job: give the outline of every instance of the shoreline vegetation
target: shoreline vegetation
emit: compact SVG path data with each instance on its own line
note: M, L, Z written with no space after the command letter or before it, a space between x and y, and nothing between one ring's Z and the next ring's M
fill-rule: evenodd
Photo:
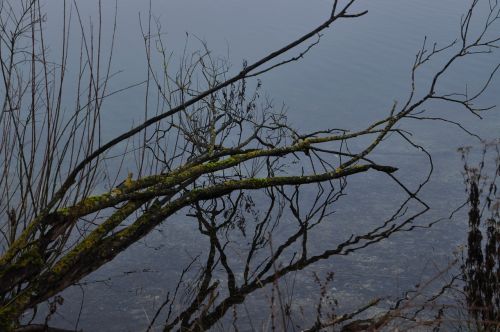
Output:
M425 38L409 70L411 79L407 95L396 100L383 116L360 130L319 128L305 133L289 124L285 107L276 107L269 98L262 97L262 75L302 59L321 44L321 38L340 22L354 24L368 14L359 0L332 0L329 14L311 30L254 61L245 61L238 70L230 66L229 60L215 57L205 41L198 40L200 48L190 53L186 47L177 68L170 66L172 54L163 41L164 34L149 4L149 16L140 24L145 50L147 79L141 85L145 91L144 121L105 142L106 123L101 122L107 98L120 91L110 91L115 36L120 33L116 11L110 40L104 39L102 1L97 1L97 22L92 22L88 31L86 18L80 16L77 2L61 2L61 54L52 54L45 31L47 22L42 0L0 1L0 53L2 108L0 115L0 331L69 331L50 325L64 301L61 294L155 231L160 230L178 213L196 220L200 238L207 243L206 251L177 273L179 280L150 318L146 331L203 331L217 328L222 319L231 320L233 329L238 330L238 307L259 289L270 290L268 329L315 331L330 329L352 331L409 328L447 328L449 307L437 304L442 296L462 284L465 303L460 323L477 330L498 331L500 242L497 187L499 145L486 145L484 153L496 150L495 176L486 177L488 166L469 167L466 148L463 152L465 182L468 189L470 230L467 255L461 274L429 296L425 291L438 277L409 291L384 312L369 316L374 308L380 309L383 296L347 313L337 313L337 303L330 292L335 273L314 277L320 291L317 303L310 303L313 315L299 322L282 281L322 261L359 252L396 234L410 235L415 228L431 228L436 222L416 224L431 208L420 196L433 172L432 155L418 143L418 134L405 129L405 120L432 121L455 126L478 139L452 116L436 118L428 107L435 103L480 117L482 112L493 109L493 105L481 106L481 98L496 77L500 64L492 60L491 70L479 86L468 86L465 91L442 92L442 81L468 58L497 52L499 47L500 5L497 0L473 0L458 24L457 38L441 45ZM333 215L337 204L344 198L349 179L380 173L405 196L398 207L371 229L353 234L317 253L310 249L316 231ZM394 137L429 161L422 168L423 180L416 186L409 186L390 159L379 162L373 152ZM65 97L74 86L77 94L71 105ZM74 68L68 57L76 51L80 60ZM420 77L422 71L433 73L423 83ZM79 32L79 43L73 43L75 30ZM256 205L256 193L266 198ZM81 309L73 329L78 331Z

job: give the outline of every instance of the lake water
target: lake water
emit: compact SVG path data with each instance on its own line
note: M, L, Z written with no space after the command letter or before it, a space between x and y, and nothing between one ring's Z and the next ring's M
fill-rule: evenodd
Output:
M448 0L379 0L359 2L353 10L368 10L368 15L343 21L324 32L320 42L304 58L262 76L263 90L278 105L287 104L289 121L303 132L325 128L362 128L387 114L395 100L404 101L409 91L410 67L426 35L430 41L445 43L455 39L459 31L460 18L467 7L466 1ZM80 314L79 327L86 331L143 331L161 302L174 289L181 272L194 256L205 255L207 242L199 233L193 220L180 214L165 222L162 228L117 257L114 261L88 277L83 288L75 286L63 294L66 300L54 319L62 327L74 327ZM229 58L236 73L245 59L251 62L309 30L325 19L330 11L330 1L264 0L249 1L232 0L194 1L153 0L152 8L162 27L168 50L178 54L183 50L187 32L192 35L190 47L197 47L196 37L205 41L215 54ZM319 292L311 274L335 271L335 278L330 290L339 303L339 312L362 304L375 297L386 296L395 297L446 267L455 248L465 241L467 221L461 217L438 224L430 229L418 229L410 233L401 233L355 254L321 261L287 280L296 282L295 302L309 308L317 301ZM431 210L417 221L422 225L445 216L466 199L461 175L462 165L456 149L464 145L478 145L478 141L451 124L407 120L402 126L414 133L414 140L427 148L434 158L435 172L421 196L431 205ZM397 208L402 195L383 175L370 173L353 178L333 217L335 224L329 223L310 236L315 236L311 250L323 250L330 242L344 239L384 220ZM118 89L143 80L146 76L144 48L139 25L139 14L144 23L147 18L147 1L119 0L116 45L112 68L122 72L111 81L111 89ZM143 118L144 92L140 86L112 97L106 101L102 117L105 135L112 137ZM425 157L395 138L390 138L376 151L373 158L381 162L399 167L398 176L412 187L425 178L428 167ZM473 57L454 68L441 85L443 91L464 91L465 87L476 88L500 58L498 53ZM482 120L457 107L430 105L429 110L433 116L442 116L459 122L486 140L500 137L500 113L496 110L486 113ZM267 312L270 291L255 292L239 309L240 330L258 329L269 319ZM484 105L500 104L500 79L496 78L481 100ZM81 16L87 21L89 16L96 20L95 1L78 2ZM61 0L46 3L48 22L60 20ZM104 6L105 36L110 37L114 3L105 1ZM49 24L48 39L57 38L57 25ZM424 70L418 82L425 82L431 71ZM230 325L215 325L219 329L231 329ZM232 317L224 317L221 324L229 323Z

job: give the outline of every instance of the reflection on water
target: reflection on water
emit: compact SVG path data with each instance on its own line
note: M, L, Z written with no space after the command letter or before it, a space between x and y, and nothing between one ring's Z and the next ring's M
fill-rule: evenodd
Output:
M120 320L131 331L165 323L172 327L229 329L237 326L242 330L270 329L277 326L295 328L299 321L315 321L320 295L335 297L340 305L333 311L322 308L321 315L347 312L369 303L372 298L388 295L397 296L410 287L436 272L434 265L446 262L452 249L466 238L466 225L444 223L427 230L417 230L410 236L403 234L346 257L341 256L317 262L309 270L307 262L287 264L294 252L278 266L264 264L271 253L263 241L266 230L274 228L274 251L294 237L303 236L305 228L285 223L278 226L257 220L251 209L237 220L254 220L253 226L242 228L243 223L226 223L221 229L220 212L214 211L203 210L190 217L175 216L169 224L90 277L85 286L85 298L78 288L68 291L65 298L84 299L80 326L90 330L102 328L101 321ZM382 1L363 4L371 12L366 18L340 26L323 37L319 46L302 61L263 77L265 89L274 100L287 102L290 121L301 126L303 130L327 127L360 128L389 109L395 99L403 99L408 93L410 64L425 35L439 41L447 41L455 36L458 21L463 9L456 1ZM231 59L236 68L246 59L257 58L268 50L306 30L323 15L325 4L313 4L297 1L252 3L218 1L218 5L187 1L153 2L167 32L168 45L179 50L183 47L185 30L207 40L211 48L224 51L228 45ZM397 206L396 188L390 186L377 174L361 179L353 179L345 192L344 207L317 226L317 232L308 236L311 249L319 253L348 241L351 234L358 234L386 219ZM406 126L415 133L417 141L426 146L434 155L435 175L423 195L433 206L424 221L431 221L445 216L463 201L460 172L460 157L454 152L458 146L471 143L472 138L451 125L410 122ZM426 159L393 140L375 154L379 158L398 165L402 174L412 184L418 184L426 171L420 168ZM119 129L137 119L137 113L128 110L142 107L141 91L131 90L127 96L110 101L111 111L104 114L104 121ZM135 81L144 76L136 62L143 58L141 46L119 53L115 65L117 69L125 69L123 80ZM500 117L494 114L486 114L487 121L480 122L466 112L457 112L453 119L466 123L467 128L488 136L496 135ZM490 69L482 59L477 58L446 81L450 91L468 78L470 85ZM279 284L272 277L262 280L245 267L244 244L253 249L251 257L259 254L266 270L284 274ZM144 10L138 2L120 2L120 21L135 22L137 10ZM136 27L131 23L118 37L117 45L135 45ZM63 317L77 317L80 307L68 304L60 309ZM332 270L336 274L324 289L314 282L313 271L322 283ZM498 94L487 94L485 104L499 104ZM259 209L269 203L267 197L253 197ZM242 288L233 289L233 278L245 280ZM447 110L436 106L436 116L445 115ZM209 312L206 304L215 302L219 304ZM223 294L217 288L220 284L229 286ZM227 253L214 261L214 252ZM243 234L260 234L247 239ZM494 82L493 91L498 91L498 83ZM230 306L242 303L237 310ZM110 330L121 328L105 326ZM234 14L249 11L246 15Z
M498 182L500 175L500 156L499 145L485 147L484 153L487 158L492 154L497 158L491 163L496 167L491 167L490 162L482 163L478 166L466 165L465 170L466 182L468 186L469 200L469 220L468 243L466 260L462 268L465 281L464 290L469 313L472 319L468 324L470 328L479 331L497 331L500 327L499 319L500 315L500 197L497 190Z
M122 331L124 326L130 331L172 329L195 331L208 329L279 330L321 329L325 321L340 325L354 317L342 315L353 311L362 316L375 314L391 304L373 298L399 296L412 286L436 272L435 266L447 261L451 250L466 238L466 224L445 222L391 237L396 223L412 222L417 206L401 204L407 195L377 171L353 180L347 186L341 181L335 183L335 189L318 187L235 196L203 203L169 218L168 222L115 260L63 294L66 302L54 301L50 320L62 326L82 327L86 330ZM383 0L358 5L369 10L369 15L325 33L320 42L303 60L263 76L264 89L279 105L283 99L288 106L287 118L301 130L335 128L360 128L389 111L395 100L404 100L408 93L411 64L425 34L440 42L455 38L464 2L450 1L397 1ZM168 51L182 51L186 30L207 41L210 48L223 51L228 44L235 71L246 60L257 58L308 29L321 19L330 4L326 2L284 1L231 2L219 0L214 2L178 1L153 1L154 12L166 32ZM432 208L419 222L425 225L445 216L463 201L460 174L460 160L454 149L475 140L452 124L413 122L408 118L404 128L413 131L415 142L426 147L434 156L434 177L421 194ZM465 265L466 287L471 314L478 320L488 321L498 315L498 280L494 282L498 235L491 218L487 231L486 241L482 241L476 200L478 187L471 186L471 210L468 259ZM117 49L112 68L125 71L111 84L117 89L142 80L145 76L143 40L137 29L137 11L143 10L144 2L124 0L119 2ZM376 161L398 166L406 185L415 190L430 170L426 155L416 153L414 147L399 140L393 135L373 155ZM107 101L103 122L110 137L141 119L144 101L142 88L135 88ZM484 58L477 57L444 79L444 88L461 92L464 86L474 85L492 69ZM480 122L468 112L457 112L451 118L486 138L498 135L500 120L498 113L485 113L486 121ZM81 3L81 16L92 15L94 2ZM486 93L484 104L500 104L499 95ZM434 117L447 115L448 108L433 104ZM55 16L58 1L46 3L50 16ZM499 85L495 80L490 89L498 92ZM417 80L429 79L425 71ZM109 1L103 10L113 11ZM361 327L372 323L359 321ZM335 211L328 209L335 202Z

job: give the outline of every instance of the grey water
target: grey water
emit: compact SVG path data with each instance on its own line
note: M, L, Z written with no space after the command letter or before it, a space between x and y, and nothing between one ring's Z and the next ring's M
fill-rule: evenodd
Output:
M262 75L263 90L276 105L286 104L289 121L303 132L327 128L359 129L388 114L394 101L403 102L409 93L411 64L426 35L429 42L448 43L458 36L460 19L467 7L467 1L447 0L374 0L359 2L352 11L369 10L365 16L340 22L324 32L319 43L301 60ZM145 239L87 278L84 286L71 288L63 294L65 302L53 319L61 327L77 327L87 331L139 331L145 329L158 306L175 285L181 272L191 258L204 253L204 239L200 239L195 222L182 215L178 215ZM237 0L152 0L153 12L162 28L167 47L174 55L182 52L188 34L206 42L214 53L230 60L236 73L245 59L250 63L315 27L328 16L332 2L324 0L257 0L252 2ZM341 310L356 307L375 297L396 297L446 266L456 248L466 242L466 219L456 218L442 222L431 228L399 234L355 254L320 262L295 277L299 285L295 302L307 306L316 302L312 273L336 272L332 290ZM421 195L432 208L419 222L423 224L446 217L466 199L461 175L462 165L457 148L467 145L480 146L477 140L452 124L408 120L401 125L412 133L414 141L425 147L434 157L434 174ZM367 174L350 180L346 197L334 215L336 227L322 229L315 238L319 251L323 243L346 238L387 218L398 205L401 195L396 187L380 174ZM118 0L117 5L117 33L112 69L119 73L111 82L111 89L118 89L145 80L146 62L140 23L147 21L148 1ZM105 135L110 139L143 119L144 91L139 87L111 97L105 102L102 117ZM377 161L399 167L398 176L411 187L425 178L428 167L425 156L392 136L373 154ZM475 56L455 67L440 85L444 92L478 88L500 58L497 54ZM500 137L500 114L497 109L484 113L482 120L460 108L436 104L428 107L429 114L459 122L488 141ZM248 320L265 321L269 317L259 317L260 305L266 306L266 293L262 292L250 299L242 315L248 314L251 318L241 318L241 330L249 329ZM479 102L483 105L500 105L500 79L496 78ZM83 21L96 20L97 1L77 2ZM107 0L103 4L105 35L110 36L115 3ZM48 1L45 5L47 9L47 22L57 22L61 14L61 1ZM424 85L434 67L423 69L417 81ZM48 38L57 39L57 24L49 25Z

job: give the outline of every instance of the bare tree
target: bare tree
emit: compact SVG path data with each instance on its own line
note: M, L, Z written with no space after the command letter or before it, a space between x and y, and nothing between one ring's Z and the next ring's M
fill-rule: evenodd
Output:
M0 142L2 174L0 178L1 201L0 328L5 331L46 329L46 325L22 325L20 318L24 313L49 300L107 263L177 213L184 212L198 221L200 234L208 238L210 245L199 277L191 285L191 301L179 313L171 310L177 294L167 298L149 327L155 326L157 317L163 317L162 329L207 330L255 290L268 286L279 292L278 279L335 255L345 255L380 241L397 232L412 230L414 220L428 210L428 205L418 197L429 177L412 191L395 175L396 167L371 161L370 154L390 135L396 135L416 149L423 150L400 125L404 119L436 119L424 114L424 106L431 101L445 102L476 114L485 109L474 105L489 84L500 65L498 64L475 92L440 92L440 81L462 58L493 51L499 46L500 39L491 29L499 20L498 1L489 1L489 13L480 31L471 32L472 20L479 1L474 0L461 22L459 38L444 46L422 44L412 67L410 93L404 101L393 105L386 115L362 130L324 129L309 133L302 133L288 125L284 111L261 99L259 75L301 58L316 44L324 31L339 21L362 17L367 11L353 12L355 0L343 1L334 0L329 14L323 22L306 34L252 63L246 63L234 76L226 60L215 58L204 43L198 52L184 54L178 71L172 73L168 65L170 60L152 16L142 25L148 64L147 97L158 101L155 115L108 142L102 142L100 114L103 100L112 92L108 91L114 34L110 38L111 50L105 57L100 19L95 29L87 33L77 10L77 24L82 30L75 106L70 114L64 111L62 99L66 86L69 28L71 17L64 1L63 46L59 61L51 61L44 40L44 14L39 0L24 0L14 4L4 0L0 4L0 55L4 100L0 115L2 130ZM319 254L309 252L310 232L332 212L333 205L343 194L347 177L370 171L382 172L407 195L400 208L378 226L363 234L355 235ZM378 302L374 301L350 314L324 317L318 307L318 319L312 330L345 323ZM236 228L249 244L240 248L245 264L234 267L226 250L231 243ZM119 160L134 155L138 170L125 177L121 172L105 167L116 152ZM416 73L436 58L444 60L427 84L417 87ZM293 231L287 238L273 240L273 233L285 213L289 214ZM292 318L282 302L279 327L286 329ZM349 143L363 138L369 142L357 151L348 148ZM220 266L225 273L225 285L221 284L213 273ZM256 209L254 195L265 195L265 205ZM97 181L111 178L108 189L97 187ZM278 60L291 52L297 52L286 60ZM313 198L309 203L301 199L305 195ZM419 210L409 209L411 204L418 204ZM439 119L459 125L450 119Z

